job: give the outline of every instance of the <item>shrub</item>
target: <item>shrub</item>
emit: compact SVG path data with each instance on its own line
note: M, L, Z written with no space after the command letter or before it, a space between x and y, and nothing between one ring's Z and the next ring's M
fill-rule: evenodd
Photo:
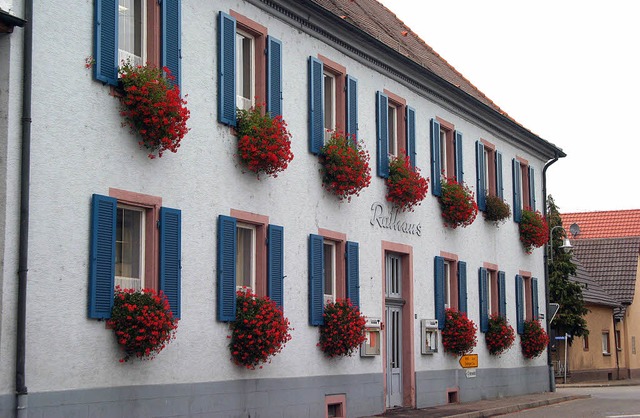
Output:
M386 199L394 204L399 210L406 211L412 211L415 205L419 205L422 200L426 197L428 189L428 180L421 176L417 167L413 167L409 158L403 155L396 157L392 157L389 166L389 176L386 180L387 188L387 194Z
M541 355L549 344L549 338L546 332L542 327L538 320L530 320L524 322L524 331L521 337L521 346L523 354L526 358L532 359Z
M540 212L534 212L526 209L522 211L521 221L519 225L520 239L526 252L530 254L534 248L543 246L548 240L549 230L547 222Z
M442 331L442 340L445 351L451 354L461 356L471 352L478 342L476 336L477 328L474 322L467 317L466 313L462 313L454 309L449 308L445 310L445 325Z
M508 322L506 318L498 314L492 314L489 319L487 332L485 334L485 340L490 353L493 355L499 355L508 350L512 346L515 339L515 333L513 327Z
M447 178L441 181L442 191L439 200L445 225L454 229L460 226L465 227L471 225L477 216L478 208L473 193L464 183L460 184L455 179Z
M484 212L484 216L486 220L492 222L498 227L500 223L504 223L508 219L511 214L510 207L502 198L492 195L486 195L486 208Z
M358 195L361 190L369 186L371 179L369 163L370 158L368 153L363 147L362 142L356 140L355 137L347 136L340 132L333 132L331 137L324 145L321 150L319 159L322 166L321 170L323 187L328 191L334 194L340 199L346 199L349 201L353 195Z

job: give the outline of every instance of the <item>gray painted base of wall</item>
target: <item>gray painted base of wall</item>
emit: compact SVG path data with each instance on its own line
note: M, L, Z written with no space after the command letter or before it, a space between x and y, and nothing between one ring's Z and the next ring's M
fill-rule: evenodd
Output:
M421 408L445 404L449 402L447 390L458 391L457 398L459 402L468 402L486 399L490 399L549 391L549 368L546 366L508 369L475 369L475 377L467 377L465 369L416 372L416 395L417 407Z
M323 376L280 379L254 379L219 382L166 385L153 385L32 393L28 397L28 418L115 417L174 417L257 418L261 417L276 418L324 418L326 412L325 395L346 394L347 416L351 417L375 415L382 412L384 407L382 374ZM12 417L16 398L11 395L0 396L0 417Z
M325 395L346 394L347 417L371 416L384 411L383 374L366 374L364 375L324 376L278 379L253 379L222 382L164 385L154 385L32 393L28 397L28 418L113 417L147 417L284 418L321 418L325 416ZM546 366L511 369L475 369L475 377L468 378L464 369L416 372L416 399L418 408L446 404L448 400L447 390L456 390L458 402L465 402L549 391L549 370ZM15 397L11 395L0 396L0 417L12 417L15 406Z

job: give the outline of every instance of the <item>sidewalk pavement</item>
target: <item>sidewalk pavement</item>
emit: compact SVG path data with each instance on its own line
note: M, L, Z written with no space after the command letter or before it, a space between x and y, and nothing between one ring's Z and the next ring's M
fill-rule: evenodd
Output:
M565 392L561 389L568 388L599 387L640 385L640 379L588 382L584 382L572 384L557 384L556 388L561 391L539 393L464 403L448 404L420 409L404 409L390 410L378 417L413 418L482 418L516 412L527 409L550 405L573 400L589 398L591 395L578 395Z

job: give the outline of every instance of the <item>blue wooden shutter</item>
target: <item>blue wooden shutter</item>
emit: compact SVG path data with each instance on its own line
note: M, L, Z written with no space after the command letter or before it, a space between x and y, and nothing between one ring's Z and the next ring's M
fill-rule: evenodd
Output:
M462 133L458 131L454 131L455 145L455 169L456 181L461 184L462 184L464 180L463 159L462 137Z
M488 332L488 321L489 317L488 312L488 272L486 268L479 268L479 306L480 328L480 332Z
M162 8L162 46L161 65L167 67L175 78L172 83L180 86L181 80L181 0L165 0L161 2Z
M160 212L160 232L159 236L160 266L160 289L166 296L173 314L175 318L180 318L181 314L181 211L176 209L161 207Z
M506 310L506 279L504 271L498 271L498 283L499 313L501 316L506 318L507 315Z
M441 196L441 170L440 151L440 123L435 119L431 119L430 127L431 149L431 170L432 194L435 196Z
M466 262L460 261L458 263L458 303L459 311L462 312L467 313L467 273Z
M359 287L360 289L359 280L359 246L357 242L352 242L346 241L346 263L347 289L347 296L355 306L359 307Z
M515 276L516 292L516 310L517 334L524 334L524 299L523 278L520 274Z
M407 147L407 156L410 158L411 164L414 168L416 165L416 132L415 109L408 106L406 108L406 119L407 127L406 125Z
M529 167L529 199L530 207L532 211L536 211L535 187L535 173L533 167Z
M222 215L218 217L218 242L217 275L217 305L218 303L217 315L219 321L234 321L236 314L236 256L237 234L237 223L235 218Z
M486 200L487 188L485 175L486 171L485 166L487 163L485 160L484 145L481 141L476 141L476 178L477 176L476 190L478 209L482 211L486 211Z
M269 112L271 117L280 116L282 115L282 102L283 98L282 93L282 45L281 41L271 36L267 36L267 93L267 112Z
M235 78L236 64L235 52L236 32L236 20L232 16L220 11L218 21L218 120L222 123L234 126L236 125L236 82Z
M118 82L118 16L119 4L118 0L95 0L94 19L94 57L95 61L94 70L94 75L95 79L111 85L117 86Z
M324 258L323 237L319 235L310 234L309 239L309 324L315 326L324 324L324 320L323 316L324 310L323 302L324 288L323 264Z
M496 158L495 162L496 172L496 193L498 198L504 199L504 185L503 181L502 158L502 153L496 150Z
M522 204L521 195L522 191L521 186L521 175L520 164L518 160L514 158L512 161L512 170L513 192L513 218L515 222L520 222L522 215Z
M347 74L346 81L346 133L352 135L357 139L358 123L358 102L357 98L358 92L358 83L357 79Z
M436 256L434 260L434 284L435 306L435 315L438 322L438 327L440 330L444 329L445 321L445 297L444 292L445 286L444 279L444 257Z
M536 278L532 278L531 281L532 303L533 318L535 319L539 319L538 286L538 279Z
M323 95L323 63L310 55L309 60L309 149L312 154L319 154L324 143L324 118Z
M92 200L90 250L89 301L89 317L99 319L110 318L113 305L115 268L116 215L117 211L117 202L115 198L94 194Z
M386 179L389 175L388 134L388 96L379 91L376 94L376 119L377 153L377 175Z
M284 297L284 255L283 251L284 239L284 230L282 226L272 225L268 225L268 264L267 268L268 278L267 289L269 298L274 301L279 307L283 307Z

